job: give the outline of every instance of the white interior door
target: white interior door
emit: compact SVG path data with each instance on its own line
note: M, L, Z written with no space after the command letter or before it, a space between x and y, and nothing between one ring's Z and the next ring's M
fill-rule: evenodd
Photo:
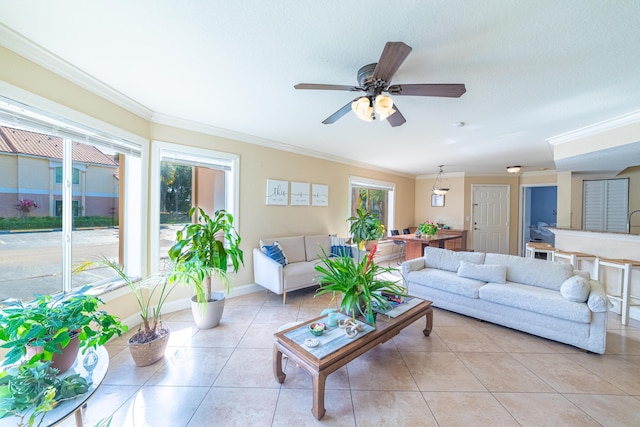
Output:
M505 254L509 253L509 208L510 201L509 194L510 190L509 185L472 185L472 194L473 232L473 246L475 251L480 252L488 252Z

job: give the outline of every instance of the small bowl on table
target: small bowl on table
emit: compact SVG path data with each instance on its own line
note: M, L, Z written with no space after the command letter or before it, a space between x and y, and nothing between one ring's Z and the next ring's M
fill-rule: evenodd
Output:
M309 330L313 336L321 336L326 329L326 325L324 323L318 322L314 322L309 325Z

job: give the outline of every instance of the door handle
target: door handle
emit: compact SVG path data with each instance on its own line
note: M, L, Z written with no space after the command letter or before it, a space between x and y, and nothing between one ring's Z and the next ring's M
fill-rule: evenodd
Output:
M475 227L474 226L474 230L481 230L479 228Z

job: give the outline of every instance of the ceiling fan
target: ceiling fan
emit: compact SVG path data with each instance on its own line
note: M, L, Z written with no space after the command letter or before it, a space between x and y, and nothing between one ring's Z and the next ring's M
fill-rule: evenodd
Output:
M406 120L390 97L382 95L383 91L395 96L418 96L461 97L467 91L464 84L390 84L393 76L412 50L411 47L402 42L387 42L378 62L366 65L360 68L357 74L358 86L320 84L300 83L294 86L295 89L361 91L367 94L354 99L327 118L321 123L332 124L351 110L362 120L369 121L377 118L381 120L387 119L391 126L395 127L404 124Z

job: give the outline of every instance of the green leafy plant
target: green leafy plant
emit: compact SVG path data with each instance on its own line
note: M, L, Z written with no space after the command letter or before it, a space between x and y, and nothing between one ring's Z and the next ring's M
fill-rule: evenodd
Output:
M425 222L419 225L419 229L422 234L432 236L436 234L438 230L438 226L433 221L427 220Z
M198 302L205 303L211 300L211 275L216 276L225 286L228 294L231 285L228 271L228 260L231 261L233 273L238 271L240 264L244 265L243 252L240 248L241 238L233 226L234 217L224 210L217 210L211 218L200 208L194 207L188 212L191 218L198 212L198 222L186 225L176 233L176 243L170 248L168 253L171 260L174 264L174 273L170 279L186 282L195 288Z
M395 269L382 267L372 260L377 247L375 246L368 256L359 261L347 256L328 257L325 253L320 263L314 267L321 274L315 279L320 286L316 293L318 295L333 293L334 299L338 293L342 295L340 310L346 313L351 313L355 321L356 310L365 317L369 323L375 324L375 320L372 301L382 308L388 306L388 301L380 294L384 292L400 296L406 295L406 289L396 281L388 280L381 277L382 273L391 273Z
M103 266L109 267L127 284L136 300L140 310L140 314L142 321L142 326L136 335L135 342L141 344L153 341L162 335L160 331L161 325L161 314L163 306L167 298L178 283L169 281L171 273L158 273L141 280L132 280L124 271L118 263L103 256L103 257L96 261L88 261L80 264L74 268L74 273L78 273L88 269Z
M348 218L347 221L351 221L350 228L349 230L352 237L353 242L359 245L360 249L365 241L377 240L384 236L385 227L378 218L377 214L370 213L365 208L358 208L356 211L356 215Z
M40 425L46 413L52 409L61 401L71 399L88 391L89 385L85 378L78 374L74 374L58 377L58 371L50 366L50 361L28 361L16 366L11 366L4 371L0 373L0 419L12 415L19 418L19 426L33 426L40 416L39 425Z
M5 341L0 347L10 349L5 357L3 365L15 363L26 354L26 345L43 346L43 352L35 355L32 359L51 360L54 353L61 353L61 349L68 345L73 335L77 334L83 353L88 349L103 345L116 334L119 336L128 329L118 318L98 308L104 302L95 296L84 293L87 289L86 287L71 295L41 295L33 301L26 304L19 300L4 300L0 312L0 340Z

